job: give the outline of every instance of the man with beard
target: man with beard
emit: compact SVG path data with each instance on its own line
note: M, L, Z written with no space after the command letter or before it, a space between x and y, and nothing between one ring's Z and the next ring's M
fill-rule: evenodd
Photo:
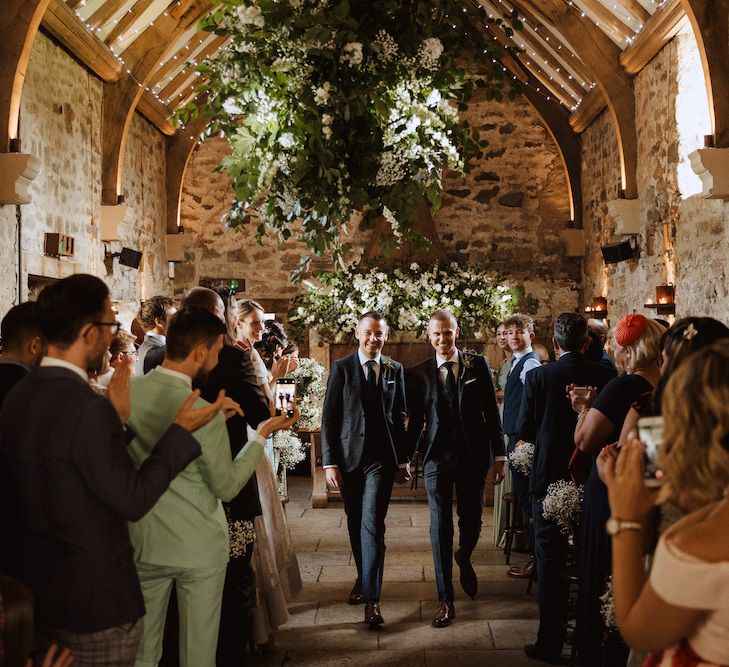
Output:
M130 536L135 549L135 560L146 607L145 625L136 661L136 665L157 665L162 657L162 642L167 605L173 583L176 589L180 619L180 666L185 667L214 667L222 596L229 553L227 522L221 501L229 501L237 495L250 478L263 452L266 437L275 431L292 425L299 417L278 416L261 422L256 433L233 461L224 416L219 415L193 434L203 450L200 460L184 470L145 518L130 525ZM217 362L226 329L222 321L210 312L199 308L183 308L168 322L165 361L145 376L134 378L131 389L132 408L129 423L137 435L129 447L133 459L141 465L149 454L150 446L168 426L179 405L192 395L192 385L202 386ZM241 413L240 406L230 401L225 410L227 416ZM207 405L202 398L195 405Z
M132 665L140 636L144 607L126 523L140 519L157 501L175 476L202 452L190 432L204 425L221 409L222 403L193 410L191 400L181 401L163 429L149 443L149 456L137 470L128 455L123 424L129 416L129 365L119 368L109 386L109 400L95 395L87 381L88 371L99 366L118 327L106 284L94 276L78 274L49 285L39 295L36 314L48 348L42 363L7 394L0 424L0 485L4 500L0 506L5 539L2 550L4 571L27 584L35 597L38 644L57 639L72 650L75 665Z

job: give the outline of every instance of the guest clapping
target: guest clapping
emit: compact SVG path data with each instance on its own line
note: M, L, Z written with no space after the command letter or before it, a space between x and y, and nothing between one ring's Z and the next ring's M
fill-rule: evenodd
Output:
M650 577L646 576L643 564L643 530L656 502L655 492L645 487L642 465L644 446L633 438L605 471L612 515L608 527L612 536L614 601L618 625L625 640L633 647L654 652L646 665L729 665L729 533L726 529L729 518L729 375L729 342L721 341L692 355L668 380L662 403L664 422L663 444L659 450L659 461L665 476L662 494L689 497L701 507L670 528L659 541Z

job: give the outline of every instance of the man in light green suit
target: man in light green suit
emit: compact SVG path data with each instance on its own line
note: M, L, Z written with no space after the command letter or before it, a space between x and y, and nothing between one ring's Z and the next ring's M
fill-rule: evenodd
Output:
M251 476L262 453L266 437L276 430L290 426L296 418L275 417L261 423L256 434L232 462L224 415L218 414L211 422L191 434L201 444L202 455L180 473L150 512L137 522L130 525L130 536L135 549L135 561L145 601L144 631L137 656L136 666L157 665L161 659L164 624L172 584L176 586L180 620L180 667L214 667L223 587L229 554L228 531L225 514L220 501L234 498ZM166 361L157 369L132 381L130 425L136 435L128 448L138 466L144 461L163 432L168 428L181 404L191 394L193 381L199 384L216 364L226 328L216 316L202 309L181 309L168 323ZM228 416L240 410L239 405L227 405ZM195 404L206 405L200 398Z

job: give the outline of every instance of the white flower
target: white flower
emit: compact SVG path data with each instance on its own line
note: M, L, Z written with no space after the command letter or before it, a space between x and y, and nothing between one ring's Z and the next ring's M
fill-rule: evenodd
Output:
M547 493L543 501L543 515L545 519L553 520L564 534L569 534L573 530L581 515L584 486L577 486L571 481L560 480L549 485L547 489Z
M425 39L418 52L418 60L420 65L425 68L432 70L437 68L439 59L443 52L444 48L440 40L435 37Z
M265 21L260 9L255 5L247 7L244 5L240 5L236 10L237 17L241 25L253 25L259 28L265 26Z
M437 107L440 103L442 99L440 91L437 89L433 89L426 100L427 107Z
M352 66L359 65L362 63L363 59L362 43L356 42L349 42L343 48L343 52L340 58L340 62L346 63Z
M330 127L328 126L323 126L322 129L322 133L325 139L330 139L332 135L332 131Z
M321 118L322 122L322 125L326 126L330 126L333 122L333 118L334 117L329 114L323 114Z
M329 92L331 88L331 84L328 82L324 82L320 87L316 88L314 98L314 102L319 106L323 106L327 104L329 100Z
M284 148L291 148L295 143L295 139L291 133L287 132L279 136L278 143Z
M235 98L230 97L223 102L222 106L225 112L230 115L240 115L244 113L244 109L239 105Z
M524 475L529 475L531 471L534 454L534 444L530 443L525 443L522 445L517 447L508 455L508 459L511 466Z

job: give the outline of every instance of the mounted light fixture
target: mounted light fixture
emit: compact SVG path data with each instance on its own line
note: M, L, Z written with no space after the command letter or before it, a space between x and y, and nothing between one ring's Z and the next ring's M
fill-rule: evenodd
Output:
M593 298L592 305L584 308L585 316L592 319L606 320L608 316L607 298L603 296L598 296Z
M675 315L675 286L671 283L656 286L656 293L655 302L644 303L645 308L655 309L658 315Z

